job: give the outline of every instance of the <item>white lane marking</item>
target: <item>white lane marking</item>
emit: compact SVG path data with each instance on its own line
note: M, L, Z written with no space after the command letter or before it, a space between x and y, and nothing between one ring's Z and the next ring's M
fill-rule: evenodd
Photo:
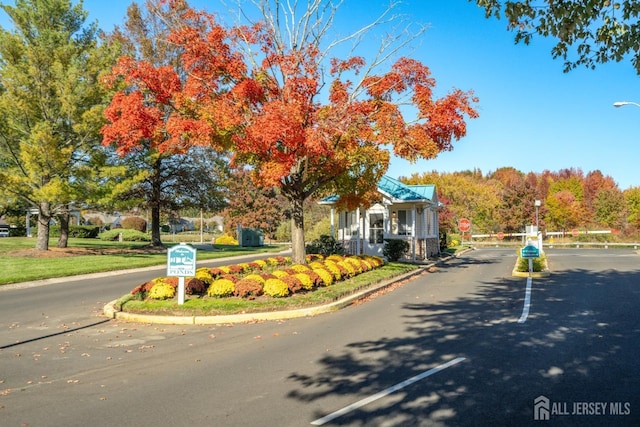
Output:
M467 359L463 357L459 357L448 362L431 369L408 379L382 391L359 401L332 413L322 418L316 420L311 423L313 425L321 426L339 417L399 390L425 378L430 376Z
M519 320L518 319L518 323L522 323L526 322L529 313L530 307L531 288L532 284L532 278L528 276L527 281L527 282L525 298L524 304L523 311Z

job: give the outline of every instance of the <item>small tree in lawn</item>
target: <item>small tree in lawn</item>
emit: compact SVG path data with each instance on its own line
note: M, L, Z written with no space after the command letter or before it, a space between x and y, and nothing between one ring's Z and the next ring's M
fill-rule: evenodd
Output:
M385 71L380 69L399 48L396 40L387 39L370 63L360 56L329 59L329 54L340 41L331 40L329 31L338 8L329 2L308 2L304 10L290 9L279 1L256 0L265 23L224 28L209 14L189 10L182 12L181 25L173 30L170 40L182 48L181 65L188 75L182 99L192 107L184 119L201 120L200 129L209 127L216 136L228 136L235 163L250 164L255 182L265 186L278 186L291 205L293 261L305 263L303 202L314 195L337 194L343 207L366 205L375 200L377 184L388 168L391 153L410 160L434 158L440 151L452 149L452 141L466 135L465 118L478 116L472 105L476 101L471 93L455 90L440 99L434 96L435 81L426 66L411 58L400 58ZM176 126L171 129L175 138L189 136L189 128ZM365 32L364 28L355 33L359 38ZM368 29L384 22L382 17Z

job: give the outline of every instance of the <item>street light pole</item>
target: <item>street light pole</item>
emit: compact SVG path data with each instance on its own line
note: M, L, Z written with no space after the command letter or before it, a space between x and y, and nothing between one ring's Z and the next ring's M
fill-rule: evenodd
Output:
M618 101L613 103L613 106L617 108L628 105L632 105L638 107L640 107L640 104L636 103L637 102L623 101Z

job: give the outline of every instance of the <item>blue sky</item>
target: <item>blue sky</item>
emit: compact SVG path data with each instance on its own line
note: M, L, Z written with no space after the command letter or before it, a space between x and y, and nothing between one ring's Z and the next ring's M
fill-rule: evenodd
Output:
M438 91L441 96L454 87L464 90L473 90L480 99L478 107L480 117L469 122L467 136L456 143L453 151L440 154L436 159L411 164L400 159L393 159L388 174L394 178L434 170L445 172L478 169L486 174L501 167L511 166L523 172L557 171L566 168L581 168L585 174L596 169L612 177L622 190L640 185L640 175L637 171L640 154L640 108L633 106L613 108L614 101L640 102L640 79L629 61L600 65L594 70L580 68L563 74L563 61L552 59L550 51L554 43L551 39L536 38L530 45L514 45L514 35L506 30L506 22L484 18L484 11L468 0L405 0L398 12L408 14L412 20L429 26L411 56L429 66L438 85ZM111 30L114 24L121 24L130 0L84 0L84 8L90 12L89 21L98 20L101 28ZM346 0L337 22L358 28L387 3L364 0ZM220 8L220 0L192 0L189 4L213 11ZM7 19L2 11L0 23L6 26ZM346 32L351 28L339 28Z

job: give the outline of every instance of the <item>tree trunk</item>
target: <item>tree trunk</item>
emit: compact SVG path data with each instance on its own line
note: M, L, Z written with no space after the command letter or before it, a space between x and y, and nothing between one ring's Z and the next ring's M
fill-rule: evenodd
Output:
M51 217L50 210L50 206L48 202L41 202L38 208L38 225L36 246L36 250L47 251L49 246L49 228Z
M160 226L160 209L158 203L153 203L151 207L151 233L152 243L151 241L152 246L163 246L161 239Z
M65 209L58 217L59 222L60 226L60 235L57 244L57 248L65 248L68 246L69 230L69 224L70 214L68 209Z
M162 179L161 175L162 161L162 157L160 156L153 165L154 174L151 178L151 191L149 203L151 210L151 239L152 237L151 245L155 247L159 247L163 246L161 239L160 212L162 193Z
M303 210L304 201L299 198L292 199L291 236L292 242L292 262L299 264L306 264L306 252L304 234L304 208Z

